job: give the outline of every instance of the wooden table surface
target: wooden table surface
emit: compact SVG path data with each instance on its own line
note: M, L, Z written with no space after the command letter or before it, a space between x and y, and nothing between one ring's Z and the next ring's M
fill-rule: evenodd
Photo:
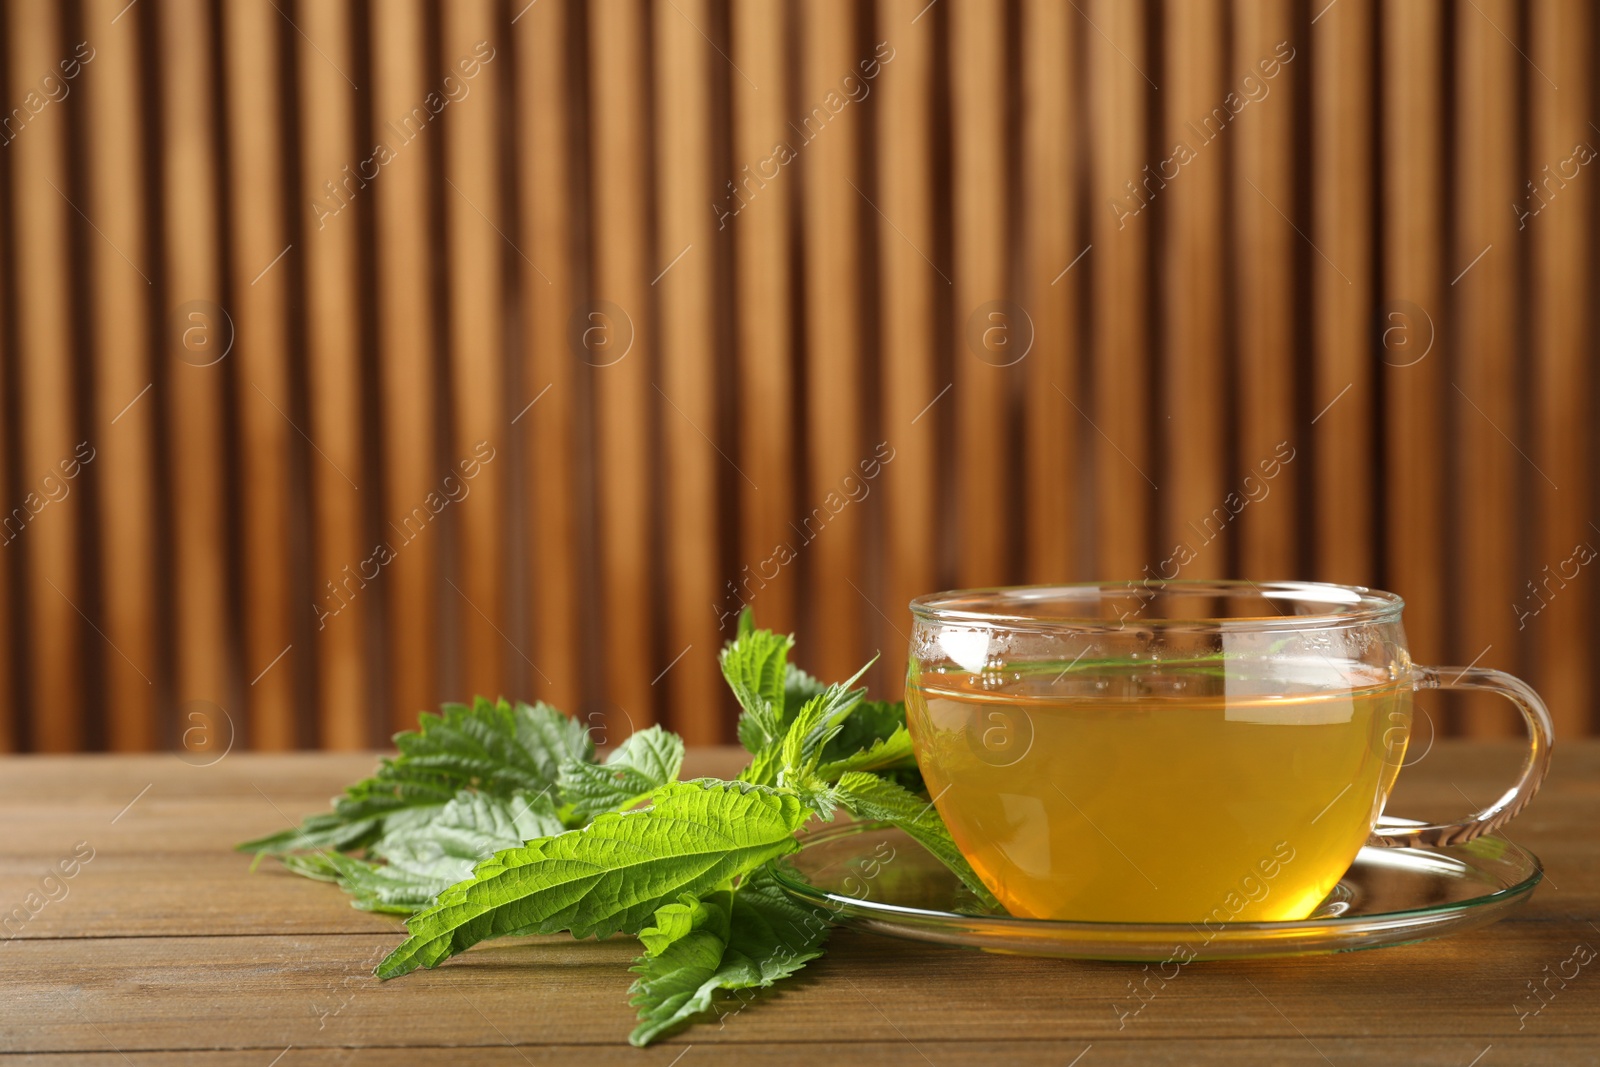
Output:
M370 754L232 755L203 768L170 756L17 757L0 760L0 923L36 891L32 918L0 927L0 1062L48 1065L539 1064L561 1062L697 1067L712 1062L946 1064L1009 1062L1068 1064L1410 1063L1461 1066L1600 1063L1600 959L1548 990L1540 1013L1518 1019L1532 982L1554 973L1579 945L1600 946L1600 741L1559 745L1547 788L1511 829L1513 840L1543 857L1549 876L1525 908L1499 924L1442 941L1330 957L1200 964L1186 968L1133 1020L1121 1023L1113 1005L1127 1002L1136 966L1007 957L836 932L829 955L752 1007L643 1051L626 1046L634 1015L625 1001L633 939L580 943L564 936L487 944L440 968L384 984L370 977L372 965L401 939L397 920L355 911L332 886L290 876L270 862L257 871L229 846L323 807L339 786L371 769ZM1405 773L1391 811L1414 816L1452 815L1493 798L1508 780L1516 753L1502 745L1442 741ZM725 773L731 752L692 752L691 773ZM70 879L46 883L50 869L91 850Z

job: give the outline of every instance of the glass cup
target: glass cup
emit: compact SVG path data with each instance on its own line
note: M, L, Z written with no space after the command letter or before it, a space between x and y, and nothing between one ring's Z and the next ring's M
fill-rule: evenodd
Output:
M1398 595L1319 582L1139 581L941 592L916 599L906 689L907 720L928 790L963 854L1007 909L1017 916L1111 922L1219 922L1305 919L1318 908L1363 846L1438 846L1466 842L1509 821L1537 791L1547 769L1553 736L1548 709L1526 683L1494 669L1415 666L1407 651ZM1488 690L1504 695L1520 710L1532 739L1518 781L1493 805L1456 823L1375 828L1404 759L1411 732L1413 691L1442 688Z

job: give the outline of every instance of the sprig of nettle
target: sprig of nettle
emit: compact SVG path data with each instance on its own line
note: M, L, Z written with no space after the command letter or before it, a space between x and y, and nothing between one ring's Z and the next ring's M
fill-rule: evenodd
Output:
M643 945L630 995L640 1019L629 1040L643 1046L717 1009L718 994L768 987L822 954L830 913L787 896L772 876L771 864L801 847L795 835L813 819L832 819L836 812L896 825L938 857L987 905L995 902L954 845L916 770L902 702L870 701L856 684L871 663L846 682L826 686L788 661L794 638L755 628L747 608L719 661L742 710L737 737L753 758L735 780L678 780L685 749L681 738L656 726L636 732L600 763L586 728L548 705L478 700L421 716L421 730L396 735L398 754L298 827L239 845L239 850L277 856L294 873L339 884L359 909L407 915L408 937L375 970L385 980L439 964L485 939L567 931L577 938L635 934Z

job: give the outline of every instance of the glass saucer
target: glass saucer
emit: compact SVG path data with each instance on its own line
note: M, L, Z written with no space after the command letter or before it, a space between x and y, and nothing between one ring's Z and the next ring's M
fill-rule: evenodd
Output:
M1491 923L1527 899L1544 875L1539 859L1503 838L1488 834L1466 844L1439 848L1363 848L1336 888L1310 918L1300 921L1217 924L1084 922L1020 918L984 908L941 863L903 832L881 822L833 823L802 836L802 849L775 866L778 881L791 896L828 910L839 925L896 937L1021 955L1148 962L1270 957L1334 953L1428 940ZM1418 825L1409 820L1384 817L1379 825Z

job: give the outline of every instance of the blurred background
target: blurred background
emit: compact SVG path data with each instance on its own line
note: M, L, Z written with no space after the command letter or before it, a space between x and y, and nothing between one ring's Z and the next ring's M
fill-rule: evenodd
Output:
M189 746L194 730L254 749L374 747L441 700L496 694L547 699L616 737L658 720L700 743L731 739L733 715L714 657L745 603L763 626L796 631L801 664L834 679L881 651L873 688L898 696L913 594L954 586L1140 576L1317 578L1399 591L1416 659L1514 669L1543 690L1563 735L1588 732L1596 645L1595 211L1596 15L1584 1L1188 0L593 0L3 0L0 141L0 749L46 751ZM1509 734L1513 715L1472 706L1438 729Z

